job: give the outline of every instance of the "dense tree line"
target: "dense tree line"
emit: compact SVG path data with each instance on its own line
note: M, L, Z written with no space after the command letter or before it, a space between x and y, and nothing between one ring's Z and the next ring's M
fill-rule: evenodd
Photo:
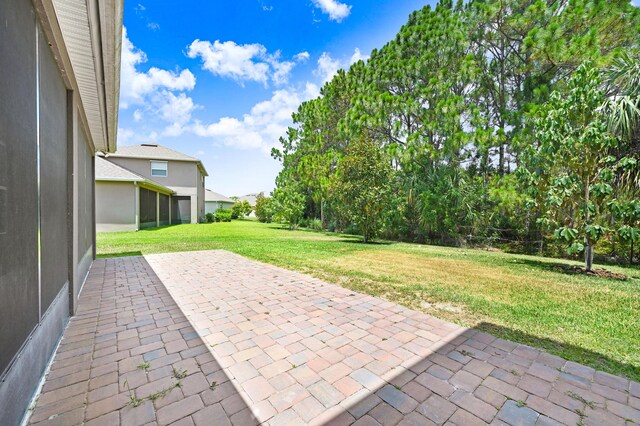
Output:
M628 0L475 0L455 3L442 0L433 8L428 6L412 13L394 40L336 76L322 88L320 97L301 104L279 150L273 150L273 157L283 162L283 169L278 178L273 200L287 212L282 217L293 225L302 218L319 218L329 230L354 230L370 238L380 232L384 238L451 245L500 244L513 250L553 254L585 252L588 260L596 243L600 252L628 259L640 237L640 208L638 183L640 71L639 59L640 13Z

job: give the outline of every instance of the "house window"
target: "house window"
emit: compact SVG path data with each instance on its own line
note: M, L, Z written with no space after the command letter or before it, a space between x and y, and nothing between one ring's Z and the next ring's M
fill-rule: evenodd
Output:
M151 161L151 176L166 177L168 174L168 163L163 161Z

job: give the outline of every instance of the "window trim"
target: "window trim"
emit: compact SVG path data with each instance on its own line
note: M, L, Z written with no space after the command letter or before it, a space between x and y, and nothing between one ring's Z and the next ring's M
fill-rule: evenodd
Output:
M152 177L168 177L168 161L154 160L150 160L151 176ZM155 175L154 173L154 163L163 163L165 166L165 170L164 168L165 174L163 175ZM155 170L162 170L156 168Z

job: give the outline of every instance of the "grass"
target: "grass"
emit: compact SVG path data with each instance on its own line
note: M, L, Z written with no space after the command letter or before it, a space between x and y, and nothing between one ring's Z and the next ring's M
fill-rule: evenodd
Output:
M553 354L640 382L640 269L608 266L609 270L629 276L625 281L570 273L557 265L573 264L568 261L477 250L399 243L361 244L356 237L302 230L290 232L277 225L246 221L236 221L229 223L180 225L136 232L98 234L98 256L103 257L197 250L225 249L253 259L290 269L301 271L354 290L378 296L459 324L484 330L496 336L542 348Z

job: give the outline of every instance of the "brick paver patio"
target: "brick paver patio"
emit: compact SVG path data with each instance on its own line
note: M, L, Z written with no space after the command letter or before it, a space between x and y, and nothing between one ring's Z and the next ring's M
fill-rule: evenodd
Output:
M81 297L80 308L67 329L30 421L34 424L122 424L247 425L261 423L276 425L329 424L384 425L556 425L640 425L640 384L567 361L532 348L458 326L374 297L360 294L305 275L255 262L223 250L164 254L96 261Z

